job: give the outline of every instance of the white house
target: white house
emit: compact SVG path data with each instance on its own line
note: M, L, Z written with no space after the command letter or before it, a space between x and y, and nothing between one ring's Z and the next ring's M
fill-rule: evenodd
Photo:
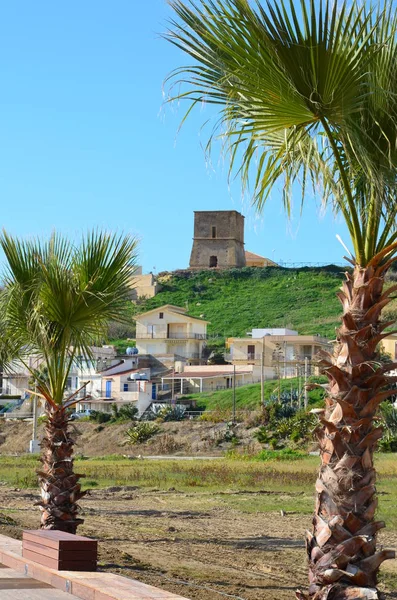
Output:
M186 309L171 305L165 305L136 316L136 344L139 354L144 354L171 359L172 362L181 360L191 364L202 364L203 349L206 345L208 321L188 314Z
M332 346L327 339L318 335L299 335L297 331L281 328L254 328L249 337L239 338L228 338L226 344L229 350L226 359L237 365L259 365L263 364L265 369L273 369L276 375L279 374L284 377L292 377L297 375L299 371L303 369L306 361L309 374L319 372L316 363L316 356L321 349L332 351Z
M81 356L76 357L76 359L70 370L67 382L67 394L72 394L81 388L85 384L87 384L83 390L78 394L81 397L86 395L97 396L101 395L101 373L104 369L112 367L116 363L120 362L116 356L116 352L113 346L107 345L100 347L91 347L92 358L88 359Z
M85 410L89 408L104 412L111 412L113 402L120 406L132 403L137 407L139 414L143 413L157 396L157 385L150 380L150 368L138 368L138 357L134 356L129 359L121 361L115 365L97 374L100 382L100 388L96 390L93 395L80 401L77 406L77 410Z
M233 388L234 384L237 388L239 386L260 382L260 369L251 365L241 365L237 366L229 365L207 365L199 366L187 366L180 370L179 372L175 371L166 376L162 377L162 386L163 390L169 389L174 397L177 394L187 394Z

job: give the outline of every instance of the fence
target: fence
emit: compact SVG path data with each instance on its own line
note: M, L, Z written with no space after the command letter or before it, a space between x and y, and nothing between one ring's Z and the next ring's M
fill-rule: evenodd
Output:
M33 418L33 414L16 412L7 412L5 413L1 413L0 416L3 420L10 419L31 419Z
M340 267L345 269L350 266L346 263L323 262L325 263L317 262L296 262L284 261L280 260L277 264L281 267L288 268L297 268L312 267L316 268L327 267Z

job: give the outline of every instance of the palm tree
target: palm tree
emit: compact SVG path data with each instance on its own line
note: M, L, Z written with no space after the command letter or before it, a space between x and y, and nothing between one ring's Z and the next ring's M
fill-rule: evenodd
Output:
M376 348L392 323L381 322L381 313L397 286L384 290L385 276L396 252L397 179L397 18L389 2L368 10L355 1L332 5L326 0L302 0L298 11L295 0L264 3L246 0L171 0L174 16L166 38L195 60L193 64L173 71L167 80L171 85L170 98L189 101L185 119L196 104L213 104L218 118L207 147L218 134L230 156L230 172L240 174L244 187L251 183L254 202L260 211L275 183L283 183L283 203L289 214L292 189L301 186L303 202L309 189L322 190L323 201L343 216L350 234L353 253L346 259L352 264L339 295L343 308L342 324L338 331L334 354L323 354L322 367L329 380L325 411L320 412L317 431L322 463L316 485L316 503L312 531L306 535L310 585L308 595L298 590L298 598L340 600L379 597L376 589L378 566L395 552L376 549L376 534L385 524L374 520L377 505L373 451L382 432L374 417L381 401L391 395L388 373L397 365L380 363Z
M128 236L116 236L94 232L84 237L80 245L76 247L59 235L53 235L48 242L18 240L5 233L0 237L0 243L8 262L4 280L5 285L1 297L2 363L6 364L16 357L24 363L35 383L37 394L45 401L47 418L41 456L42 467L38 472L41 491L41 527L75 533L78 525L84 521L78 517L78 502L84 495L79 481L82 476L73 471L73 440L68 431L68 411L77 401L77 393L67 396L65 391L69 372L77 356L91 357L91 346L105 339L109 320L121 321L128 316L127 300L130 293L130 284L134 269L136 241ZM41 365L39 369L30 367L27 358L34 353Z

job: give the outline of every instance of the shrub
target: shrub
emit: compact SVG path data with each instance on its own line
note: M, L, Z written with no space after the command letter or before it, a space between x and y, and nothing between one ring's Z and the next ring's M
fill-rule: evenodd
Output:
M126 432L127 437L130 444L137 444L144 443L160 431L160 427L158 425L148 422L138 422L128 429Z
M378 449L383 452L397 452L397 411L389 400L381 403L379 412L380 414L380 419L384 429L382 438L378 443Z
M254 435L259 442L263 444L268 444L274 449L280 449L286 447L292 442L300 446L306 446L311 440L312 432L317 422L315 415L301 411L289 418L277 418L277 409L271 417L267 426L261 426Z
M111 421L116 422L135 421L137 417L138 411L137 407L133 404L128 404L119 406L114 402L111 407L112 411Z
M108 422L111 420L111 414L100 411L93 411L90 415L90 420L100 424Z
M158 451L163 454L170 454L174 452L179 451L183 447L182 443L175 439L175 437L169 434L164 435L159 437L158 442Z
M181 405L169 406L170 405L162 406L154 405L151 409L149 414L147 420L151 420L158 419L163 422L182 421L185 417L186 407Z
M121 421L129 421L127 420L135 421L137 417L138 413L138 411L137 407L133 404L129 404L122 406L119 408L118 415L118 420Z

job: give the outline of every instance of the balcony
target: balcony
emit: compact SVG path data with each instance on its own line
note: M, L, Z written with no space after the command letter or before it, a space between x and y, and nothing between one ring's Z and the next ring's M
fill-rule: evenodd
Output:
M208 338L207 334L201 333L182 332L164 331L152 331L151 329L147 329L144 331L137 331L136 339L160 339L165 340L169 339L174 340L205 340Z
M224 357L226 361L233 362L239 362L260 361L261 359L261 354L253 353L243 353L239 352L238 354L233 355L229 353L225 354Z

